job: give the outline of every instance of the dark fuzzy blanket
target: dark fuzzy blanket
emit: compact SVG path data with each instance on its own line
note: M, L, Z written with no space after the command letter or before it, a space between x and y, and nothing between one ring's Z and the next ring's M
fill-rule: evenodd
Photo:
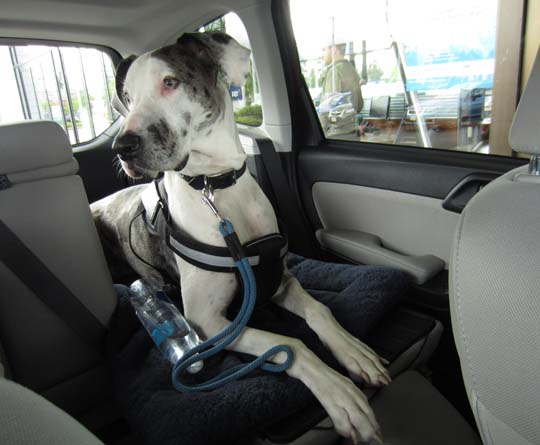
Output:
M284 374L268 374L261 371L208 393L188 394L177 393L171 386L171 367L161 356L144 330L139 326L127 302L122 300L120 307L124 308L117 319L118 332L127 332L125 325L137 326L134 334L130 333L127 343L121 340L122 335L116 335L111 349L117 351L113 354L112 367L116 396L125 410L126 417L135 430L140 432L148 444L188 445L239 444L259 434L272 424L299 411L316 402L310 391L299 381ZM308 292L331 309L337 320L351 333L361 339L378 323L384 314L395 306L408 289L410 281L404 273L390 268L327 263L289 255L289 268ZM324 361L331 366L342 371L333 357L303 320L285 310L271 304L255 311L248 325L262 329L299 338ZM193 378L207 379L224 369L253 357L227 352L206 361L203 370Z

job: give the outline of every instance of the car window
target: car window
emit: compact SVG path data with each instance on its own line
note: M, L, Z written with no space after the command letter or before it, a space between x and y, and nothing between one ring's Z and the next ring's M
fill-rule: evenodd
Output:
M111 97L114 86L114 69L110 56L98 49L67 46L22 45L0 45L0 120L0 124L21 120L51 120L57 122L66 132L72 145L88 142L104 132L118 116L111 104Z
M472 0L452 2L417 0L406 2L399 0L335 0L331 2L312 0L290 0L290 11L303 74L324 133L328 139L333 139L436 148L489 154L493 96L497 10L497 0Z
M233 104L236 122L251 126L261 126L263 119L260 89L253 58L251 56L251 72L246 81L244 86L231 85L229 89ZM210 31L220 31L228 34L244 46L251 49L246 29L238 15L231 12L214 20L198 30L201 32Z

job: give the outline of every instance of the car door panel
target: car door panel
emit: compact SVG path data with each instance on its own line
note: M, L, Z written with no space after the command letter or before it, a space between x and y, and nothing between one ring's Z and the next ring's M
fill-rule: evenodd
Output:
M316 147L300 147L297 163L300 192L309 219L323 248L348 259L366 258L366 250L378 249L378 259L394 256L395 266L400 267L399 263L405 261L409 269L413 270L418 257L429 255L438 258L447 266L455 229L459 214L442 206L449 194L456 194L456 185L472 183L477 180L462 199L466 202L482 186L490 180L525 161L507 158L489 158L484 156L444 152L405 147L393 147L393 151L378 147L379 153L367 144L350 147L332 140ZM422 282L434 275L434 270L419 270L417 282ZM430 267L440 267L441 262L430 262ZM356 243L357 252L350 257ZM357 242L361 238L368 241Z
M443 265L448 262L451 243L459 215L443 209L440 199L356 185L321 182L316 182L312 188L312 197L324 232L343 230L351 231L351 237L355 231L377 236L381 241L381 247L388 251L414 256L425 255L432 255L444 260Z

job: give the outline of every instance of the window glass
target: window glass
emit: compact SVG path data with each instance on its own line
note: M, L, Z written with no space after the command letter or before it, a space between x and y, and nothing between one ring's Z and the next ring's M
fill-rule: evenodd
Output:
M230 86L229 91L232 99L236 122L251 126L260 126L263 121L260 90L253 58L251 56L251 72L246 81L245 85L241 87L234 85ZM211 31L219 31L227 33L242 45L251 49L248 37L247 32L241 20L236 14L232 12L218 18L205 26L199 29L200 32Z
M102 51L90 48L63 47L35 45L23 45L19 46L0 46L0 123L27 119L56 121L67 133L72 145L83 143L91 140L105 131L117 117L116 111L111 107L110 100L114 85L114 71L110 57Z
M291 17L299 52L301 67L322 127L327 138L388 144L409 145L482 153L489 153L489 147L495 54L497 0L457 0L452 2L428 0L335 0L331 2L315 0L291 0Z

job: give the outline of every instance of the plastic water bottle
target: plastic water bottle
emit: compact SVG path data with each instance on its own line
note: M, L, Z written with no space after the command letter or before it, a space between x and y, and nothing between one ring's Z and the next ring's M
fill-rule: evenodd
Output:
M140 279L130 285L131 295L131 302L139 319L160 351L173 365L190 350L202 342L199 337L164 291L152 289ZM203 361L199 361L192 364L186 371L195 374L203 368Z

